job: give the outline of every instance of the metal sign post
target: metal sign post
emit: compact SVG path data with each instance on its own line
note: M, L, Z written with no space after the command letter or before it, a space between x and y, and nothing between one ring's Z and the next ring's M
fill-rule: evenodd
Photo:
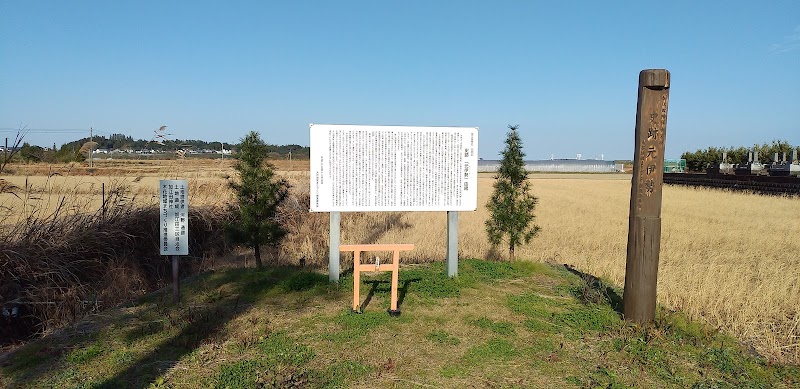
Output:
M661 225L661 210L667 113L670 83L670 73L663 69L642 70L639 77L638 98L635 134L635 148L629 219L629 226L625 281L623 300L625 319L642 324L652 321L655 316L657 278L660 249Z
M447 211L447 275L452 278L457 276L458 266L458 211Z
M340 241L340 234L341 216L339 212L331 212L330 215L329 252L329 282L338 282L340 274L340 249L339 245Z
M188 180L160 180L160 222L159 226L160 246L160 255L171 256L173 281L173 302L178 303L180 298L179 285L179 256L188 254L188 214L189 210L188 195Z

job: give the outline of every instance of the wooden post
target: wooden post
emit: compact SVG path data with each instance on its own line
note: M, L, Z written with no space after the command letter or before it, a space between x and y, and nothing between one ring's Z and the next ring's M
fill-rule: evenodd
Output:
M179 281L179 256L173 254L172 259L172 264L173 286L173 303L178 304L180 300Z
M631 195L625 282L623 300L625 319L642 324L652 321L655 316L657 277L660 248L662 187L667 115L670 81L670 73L663 69L648 69L640 72L635 133L635 146Z
M105 220L106 210L106 205L105 188L105 184L103 181L102 186L102 211L102 216L103 220Z
M355 312L359 312L360 306L360 272L361 274L360 265L361 265L360 258L360 251L354 249L354 266L353 270L354 278L354 285L353 287L354 291L353 306L352 310Z

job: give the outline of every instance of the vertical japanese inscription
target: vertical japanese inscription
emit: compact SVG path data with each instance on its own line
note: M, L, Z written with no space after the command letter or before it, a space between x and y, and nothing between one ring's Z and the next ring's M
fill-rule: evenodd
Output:
M188 255L188 184L186 180L161 180L159 184L160 192L160 220L159 224L160 240L160 255Z
M476 128L441 127L359 126L353 125L312 125L311 143L312 147L312 211L413 210L475 210L477 199L475 187L477 158L476 154L477 132Z
M667 80L667 86L655 86L649 87L645 86L641 92L645 99L640 103L641 117L637 118L636 138L637 144L637 151L635 155L634 184L637 188L635 194L636 199L635 208L637 212L645 211L648 215L660 216L660 204L663 175L664 156L666 132L666 122L669 90ZM653 207L647 204L658 202L658 211L656 215L649 212Z

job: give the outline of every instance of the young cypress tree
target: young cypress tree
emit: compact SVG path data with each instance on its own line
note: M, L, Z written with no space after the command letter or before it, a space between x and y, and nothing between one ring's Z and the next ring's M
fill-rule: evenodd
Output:
M257 132L251 131L241 142L239 157L234 169L239 173L239 182L229 181L229 187L235 192L238 204L239 220L226 228L226 234L231 242L237 244L242 244L253 248L257 267L262 268L260 245L266 245L274 247L279 245L282 239L286 235L286 231L276 218L280 206L288 196L290 186L286 180L276 178L274 171L274 167L265 161L267 154L267 146Z
M541 228L533 223L535 217L533 212L538 199L530 193L530 184L528 180L528 174L524 167L524 159L525 154L522 150L522 142L517 131L519 125L508 125L509 131L505 142L506 146L502 153L502 160L493 186L495 190L486 206L490 212L490 217L485 223L489 241L495 246L506 240L508 244L509 256L511 260L515 259L515 250L518 245L528 243Z

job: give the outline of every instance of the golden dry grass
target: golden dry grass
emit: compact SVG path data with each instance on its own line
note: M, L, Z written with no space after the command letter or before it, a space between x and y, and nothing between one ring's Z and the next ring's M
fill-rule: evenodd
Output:
M800 199L773 197L670 186L664 189L662 220L662 246L658 290L659 303L716 326L746 342L762 354L777 361L800 363L800 271L800 241L800 224L793 223L794 215L800 214ZM529 260L571 264L583 271L608 279L618 286L624 283L630 185L630 175L533 175L533 192L541 200L535 212L542 231L530 244L517 249L517 257ZM99 180L124 180L141 200L155 196L158 179L185 178L189 179L192 204L221 204L231 200L225 185L225 177L233 173L230 162L208 161L193 163L171 161L162 166L154 162L116 166L99 167L94 176L64 177L64 180L81 180L79 184L52 182L62 187L89 186L97 194ZM445 255L446 215L442 212L342 214L342 243L414 243L417 247L406 259L417 261L443 260ZM459 257L466 258L507 257L506 251L493 251L487 242L483 224L489 213L480 205L477 212L460 212ZM294 258L307 257L310 263L324 263L327 249L322 242L327 234L327 215L309 214L306 218L316 220L300 234L288 237L291 244L283 249L283 256ZM308 170L282 171L301 195L308 189ZM485 204L491 193L493 176L481 174L478 204ZM18 185L23 176L5 177ZM295 162L294 169L308 169L306 164ZM9 196L5 194L0 205L8 206Z

